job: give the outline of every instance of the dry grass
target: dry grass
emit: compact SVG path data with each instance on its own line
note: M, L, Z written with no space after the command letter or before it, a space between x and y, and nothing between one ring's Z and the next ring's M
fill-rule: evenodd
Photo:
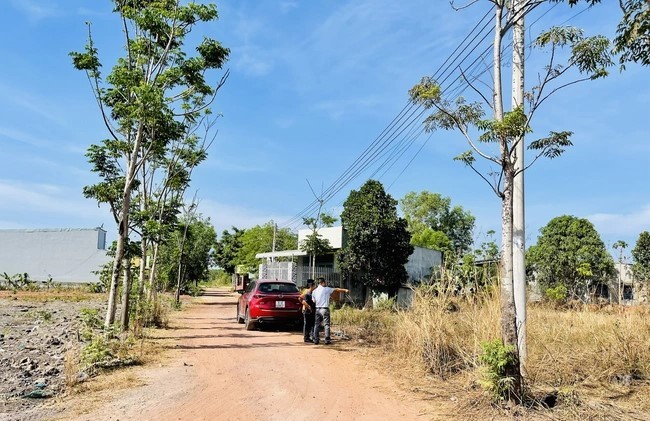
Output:
M638 414L650 414L650 307L592 309L587 306L569 309L559 309L543 305L530 306L528 312L528 346L527 385L533 398L553 394L558 404L553 410L539 412L540 405L531 404L538 409L510 408L505 415L502 408L493 406L477 384L479 374L477 358L482 342L500 337L499 295L490 292L468 299L422 289L416 290L412 308L407 311L370 311L347 309L335 313L334 319L352 338L361 338L374 345L376 350L394 361L399 360L403 366L400 371L415 378L429 376L429 388L438 389L444 381L446 389L455 389L459 408L468 419L497 418L501 416L548 417L555 419L641 419Z

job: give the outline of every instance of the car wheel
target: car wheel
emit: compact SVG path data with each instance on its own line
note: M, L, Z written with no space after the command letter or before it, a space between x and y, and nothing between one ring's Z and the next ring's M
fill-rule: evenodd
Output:
M249 310L247 307L245 314L245 318L244 321L245 329L250 331L255 329L255 322L250 319Z
M237 313L236 317L237 321L239 324L243 324L244 322L244 318L242 317L241 316L239 305L238 303L237 305Z

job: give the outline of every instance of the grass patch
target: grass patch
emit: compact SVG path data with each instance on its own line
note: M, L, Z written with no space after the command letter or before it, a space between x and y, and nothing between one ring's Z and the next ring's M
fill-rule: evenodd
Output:
M535 409L549 404L545 400L550 395L554 401L553 415L560 419L570 419L574 416L603 419L626 419L631 414L650 413L650 308L609 306L601 309L585 306L564 310L551 303L530 305L528 309L528 359L526 384L532 399L529 404ZM401 371L416 378L429 375L429 387L453 387L467 418L499 416L501 409L490 405L491 400L479 385L485 381L485 364L479 358L484 352L481 345L500 338L500 316L498 291L486 291L467 298L419 287L415 292L412 307L407 310L363 310L344 307L333 314L333 322L353 339L371 345L375 351L398 363ZM522 407L516 411L532 411Z

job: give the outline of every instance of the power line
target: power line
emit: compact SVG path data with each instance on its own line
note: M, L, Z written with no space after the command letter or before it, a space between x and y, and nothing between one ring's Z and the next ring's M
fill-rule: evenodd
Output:
M319 204L329 200L333 197L355 178L382 157L386 157L382 164L373 172L372 178L384 167L388 166L382 174L382 178L405 153L425 129L413 136L413 128L409 129L422 115L426 110L416 113L421 106L409 101L391 122L355 160L322 194L320 201L316 200L303 209L299 214L282 224L284 226L289 226L301 220L303 216L310 215ZM456 65L459 58L489 26L491 9L489 9L470 32L443 63L434 74L433 78L440 78L439 86L444 84L451 76L483 42L492 31L488 31ZM469 79L462 81L466 76L459 74L443 91L443 95L456 84L449 96L456 96L463 92L467 89ZM493 47L491 45L466 68L473 82L490 69L490 65L477 75L473 73L479 69L483 56ZM391 185L400 177L415 159L431 137L430 135L420 148L403 169ZM529 13L542 3L538 2L533 4L521 12L525 15ZM389 146L406 131L407 133L397 145ZM516 14L506 19L506 25L518 18ZM556 4L533 23L533 24L556 6ZM481 30L476 31L482 25Z

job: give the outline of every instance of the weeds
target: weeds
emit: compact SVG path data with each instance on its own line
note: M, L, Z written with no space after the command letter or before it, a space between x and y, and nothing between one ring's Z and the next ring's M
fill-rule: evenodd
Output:
M516 379L506 375L506 368L514 363L515 347L511 345L504 345L500 339L481 343L482 352L478 358L482 365L482 378L478 381L488 393L493 401L500 401L509 398L509 394Z

